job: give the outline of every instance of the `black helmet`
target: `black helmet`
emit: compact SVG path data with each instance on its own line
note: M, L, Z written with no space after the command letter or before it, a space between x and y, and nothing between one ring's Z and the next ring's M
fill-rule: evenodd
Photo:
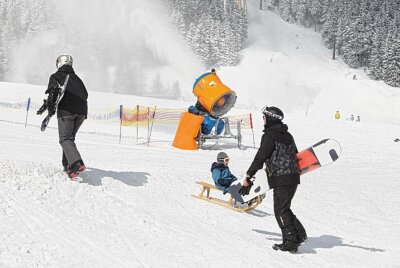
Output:
M267 107L269 106L264 106L262 110L262 112L266 117L272 121L282 121L284 117L284 115L282 111L278 108L273 106Z

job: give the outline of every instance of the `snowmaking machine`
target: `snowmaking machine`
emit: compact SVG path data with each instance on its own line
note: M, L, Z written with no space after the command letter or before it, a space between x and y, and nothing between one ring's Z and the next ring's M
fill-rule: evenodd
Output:
M214 69L198 77L193 86L193 92L197 99L197 103L188 108L188 112L184 112L181 117L172 146L178 148L188 150L196 150L204 144L207 139L216 139L218 143L218 138L234 138L238 140L238 146L241 147L240 123L238 123L238 135L233 135L231 132L228 118L221 117L231 110L235 103L237 97L235 92L221 82Z

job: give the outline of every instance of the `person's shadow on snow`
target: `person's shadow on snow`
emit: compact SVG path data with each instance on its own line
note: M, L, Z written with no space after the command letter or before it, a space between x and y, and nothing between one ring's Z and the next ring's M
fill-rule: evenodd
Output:
M343 247L347 247L356 248L368 251L375 252L383 252L386 250L375 248L367 247L351 244L344 243L342 238L330 235L323 235L319 237L309 237L309 240L303 245L299 247L298 253L306 253L315 254L317 253L316 249L324 248ZM268 240L277 241L282 242L282 235L279 233L275 233L261 230L253 229L253 231L266 235Z
M343 247L347 247L356 248L368 251L375 252L384 252L385 250L377 248L370 247L366 247L359 245L354 245L352 240L350 243L344 243L342 238L330 235L323 235L319 237L310 237L308 241L303 245L299 248L299 253L309 253L316 254L316 249L324 248Z
M264 217L271 216L273 215L266 212L256 209L255 209L247 212L246 212L247 214L258 217Z
M147 182L147 178L150 174L146 172L133 172L129 171L125 172L109 171L93 168L89 168L81 174L82 181L81 179L80 183L85 183L89 184L93 186L102 186L102 179L108 177L122 182L130 186L144 186Z
M252 229L252 231L262 234L267 235L267 240L278 241L278 242L282 240L281 237L283 236L279 233L269 232L267 231L255 229Z

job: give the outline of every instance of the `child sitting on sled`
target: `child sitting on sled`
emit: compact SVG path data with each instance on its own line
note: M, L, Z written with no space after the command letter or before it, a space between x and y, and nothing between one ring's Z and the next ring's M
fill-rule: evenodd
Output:
M224 152L220 152L217 156L217 162L214 162L211 167L212 177L217 188L223 191L223 194L225 194L229 191L229 187L237 178L232 174L231 173L228 166L229 162L229 158L227 154Z

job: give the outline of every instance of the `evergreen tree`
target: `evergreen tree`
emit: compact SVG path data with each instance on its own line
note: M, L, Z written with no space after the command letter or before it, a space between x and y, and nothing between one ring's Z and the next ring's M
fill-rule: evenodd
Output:
M157 73L155 77L154 76L153 81L150 87L150 89L152 96L158 96L158 97L166 95L165 94L165 89L163 84L162 83L161 78L159 73Z
M398 28L394 24L392 29L386 41L386 46L385 50L386 54L383 63L383 77L385 82L390 85L396 87L400 87L400 36Z
M385 16L377 16L376 21L374 25L374 31L372 34L372 44L368 70L368 74L372 79L379 80L384 79L382 74L383 70L383 62L385 54L383 53L384 49L384 44L387 34L387 28L385 25Z
M307 19L308 21L308 13L307 4L307 0L295 0L297 1L293 1L292 9L292 13L296 22L302 25L306 25L308 24Z
M180 98L182 94L179 83L179 81L175 80L174 82L173 80L172 86L170 92L170 96L168 96L172 99L176 99L174 100L180 99Z
M211 2L209 8L210 9L209 11L211 16L213 20L217 21L222 22L224 18L224 0L211 0Z
M198 30L197 25L198 24L196 24L192 22L191 22L188 30L185 37L186 41L189 45L193 47L193 42L192 42L196 32ZM199 41L198 39L197 41Z
M287 21L291 21L291 1L293 0L280 0L279 2L279 6L278 6L280 14L283 19Z
M309 19L309 23L308 27L314 27L316 31L321 22L321 18L323 9L322 6L322 2L319 0L309 0L309 7L308 7L310 15Z
M359 0L355 1L341 0L265 0L264 3L268 8L280 14L283 19L289 21L293 20L298 23L307 27L315 26L315 30L320 29L323 42L329 48L335 47L338 53L349 66L354 67L367 67L368 75L374 79L382 79L386 82L392 85L397 85L398 63L397 59L398 43L397 33L400 28L400 1L396 0Z
M326 3L325 9L322 18L323 25L322 28L322 37L324 42L327 46L329 48L333 48L333 46L336 41L337 34L338 16L339 18L338 10L338 6L334 0L327 0Z
M207 66L230 65L236 64L239 60L239 52L244 46L245 41L247 37L247 12L242 8L240 8L237 0L176 0L174 1L168 1L168 5L173 6L172 16L176 26L183 35L193 50L204 62Z
M37 33L48 29L54 27L54 22L48 14L50 14L49 9L53 8L50 3L45 0L1 0L0 5L0 79L3 79L4 74L9 70L9 63L12 55L11 50L14 47L16 43L26 38L30 38ZM34 83L38 81L30 81Z
M186 26L184 18L182 14L179 10L174 10L176 11L173 11L172 17L174 21L176 28L185 36L187 32L186 31Z
M191 47L200 58L204 61L207 66L211 66L213 63L212 58L213 60L212 47L210 38L212 35L212 20L210 14L206 13L202 15L198 25L195 31L194 36L191 43Z

